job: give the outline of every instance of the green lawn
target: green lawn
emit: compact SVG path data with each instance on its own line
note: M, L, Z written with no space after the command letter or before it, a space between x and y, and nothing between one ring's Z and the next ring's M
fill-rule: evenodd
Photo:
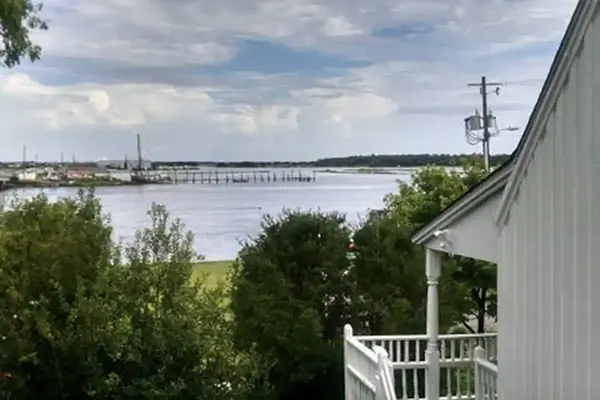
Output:
M215 286L218 282L226 280L226 275L229 268L233 261L229 260L230 261L212 261L200 262L195 265L192 274L192 279L195 280L203 275L207 275L207 280L206 282L208 286Z

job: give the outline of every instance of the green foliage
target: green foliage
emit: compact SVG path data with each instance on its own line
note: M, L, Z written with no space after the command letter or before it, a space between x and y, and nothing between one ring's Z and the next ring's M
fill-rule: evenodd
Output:
M416 172L410 184L400 183L399 193L385 197L386 206L395 222L409 230L413 230L431 221L460 196L487 176L487 172L482 163L474 161L463 164L463 169L452 171L438 167L425 167ZM484 328L483 324L486 315L495 316L496 304L496 265L462 257L454 257L444 260L442 283L451 287L446 296L442 295L440 299L441 305L460 322L466 322L468 317L476 315L478 323L477 332L483 332Z
M47 22L40 18L39 14L42 10L42 3L35 2L32 0L0 0L0 24L2 39L2 45L0 45L0 65L11 68L19 64L24 57L28 58L32 62L38 60L41 54L41 47L33 43L30 37L33 31L38 30L46 30L48 27Z
M388 215L365 220L354 234L354 242L358 249L349 278L354 286L353 312L360 316L354 327L356 331L372 335L377 334L413 334L425 331L426 315L426 297L427 289L424 271L424 252L409 241L411 231L400 225ZM457 320L454 311L441 304L440 325L442 330L448 329ZM454 292L456 288L449 282L443 282L440 288L441 297Z
M341 344L343 324L352 319L348 301L354 288L347 278L348 261L347 254L350 232L343 216L333 213L285 211L277 217L264 217L261 234L244 245L231 272L231 306L235 321L235 341L242 350L254 349L270 358L271 364L269 380L275 389L275 398L284 399L317 398L330 399L343 397L343 368Z
M240 353L234 349L223 287L207 289L201 283L189 284L195 254L191 248L192 238L179 221L171 221L163 207L154 205L149 213L153 227L138 232L134 243L122 249L111 242L111 229L92 193L81 192L79 197L51 203L43 196L27 201L16 201L11 208L0 213L0 313L0 371L11 375L0 384L0 397L10 399L50 398L107 399L141 398L146 399L247 399L263 388L255 384L260 378L261 364L251 351Z

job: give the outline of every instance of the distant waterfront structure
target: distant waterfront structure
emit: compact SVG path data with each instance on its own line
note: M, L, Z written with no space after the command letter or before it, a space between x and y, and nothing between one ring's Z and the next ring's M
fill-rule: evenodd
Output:
M130 161L129 163L126 157L125 159L117 160L101 159L96 161L97 167L105 169L130 169L132 166ZM146 160L142 159L141 161L142 169L146 170L152 168L152 160ZM140 161L138 160L136 164Z

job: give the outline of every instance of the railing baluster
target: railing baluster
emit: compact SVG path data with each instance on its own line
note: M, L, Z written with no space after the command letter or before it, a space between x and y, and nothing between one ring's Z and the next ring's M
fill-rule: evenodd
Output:
M420 399L419 390L419 371L416 369L412 369L412 375L413 395L413 399L416 400ZM420 339L411 341L407 340L408 343L412 342L413 344L412 349L415 355L414 358L415 361L420 360ZM410 349L410 344L409 347Z
M456 378L457 387L456 396L457 399L462 400L463 398L463 387L462 383L463 371L467 372L466 374L468 377L468 372L465 368L461 367L457 369ZM461 362L467 359L467 356L465 356L465 350L469 351L468 350L470 343L470 338L461 343L459 341L459 358Z
M446 340L445 339L441 339L443 340L440 340L440 361L441 361L447 358Z
M471 399L473 395L472 384L472 379L471 369L467 369L466 372L466 380L465 378L466 384L466 397L467 399Z
M408 400L409 398L407 372L409 372L405 369L401 369L402 389L402 400ZM401 360L405 363L407 363L410 361L409 356L409 340L403 340L398 343L402 343L404 348L403 355Z

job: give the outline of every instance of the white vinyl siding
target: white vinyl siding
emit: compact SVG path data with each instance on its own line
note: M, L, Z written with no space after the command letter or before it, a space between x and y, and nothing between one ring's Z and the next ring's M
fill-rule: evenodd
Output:
M586 34L583 46L570 70L569 77L546 124L544 138L537 146L534 156L520 185L517 197L510 210L510 217L501 232L501 259L499 265L499 327L499 363L501 396L505 399L593 399L600 395L600 340L595 339L600 332L600 254L600 24L597 16Z

